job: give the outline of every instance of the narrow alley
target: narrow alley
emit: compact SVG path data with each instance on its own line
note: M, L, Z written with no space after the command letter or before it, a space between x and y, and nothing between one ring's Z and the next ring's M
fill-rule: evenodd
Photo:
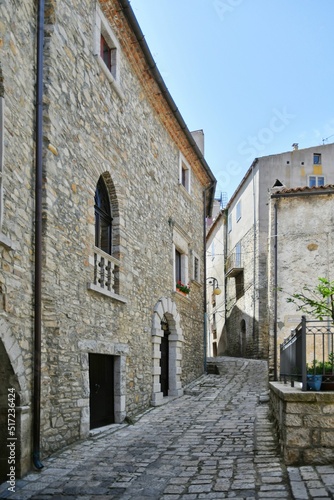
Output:
M267 364L263 361L230 358L228 373L220 375L210 374L203 376L185 390L184 396L170 401L162 406L150 409L131 423L111 426L103 432L94 434L89 440L75 444L45 460L43 472L33 472L17 482L15 493L9 491L6 484L0 485L0 498L46 500L50 499L69 500L115 499L132 500L160 499L169 500L222 499L226 498L243 499L296 499L300 500L334 498L334 466L300 467L285 467L280 459L273 427L268 417L269 411L267 392Z

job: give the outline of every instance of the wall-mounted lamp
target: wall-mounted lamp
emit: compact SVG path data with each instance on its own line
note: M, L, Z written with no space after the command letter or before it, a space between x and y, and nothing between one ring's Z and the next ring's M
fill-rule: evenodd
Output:
M208 280L210 284L214 285L213 286L213 294L216 295L220 295L221 293L221 289L219 287L218 281L217 279L213 277L210 277L206 279ZM212 281L209 281L210 279Z

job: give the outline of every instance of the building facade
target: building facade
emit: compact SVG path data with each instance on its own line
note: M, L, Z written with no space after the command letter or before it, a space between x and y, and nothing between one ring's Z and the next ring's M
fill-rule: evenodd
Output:
M302 314L306 314L307 319L315 319L302 311L298 311L296 305L287 301L295 293L303 293L303 287L306 286L311 289L315 289L319 282L319 277L333 281L334 245L332 228L334 221L334 185L329 185L318 187L304 187L291 189L285 188L274 188L271 193L269 215L268 282L269 344L269 364L271 372L277 371L279 376L279 363L280 345L300 323ZM307 344L309 363L313 362L313 338L311 343ZM323 347L320 342L317 359L323 359L319 352ZM275 368L275 354L277 362Z
M225 324L225 276L224 267L225 257L224 246L226 231L226 219L224 210L222 208L216 215L208 228L206 240L207 244L206 263L207 261L206 276L206 300L207 322L207 353L209 357L215 357L225 350L225 332L224 328Z
M1 274L0 354L1 358L1 424L6 424L9 389L14 389L16 401L17 475L22 475L30 468L32 453L37 467L43 457L74 441L89 436L90 429L122 421L169 397L181 396L184 386L203 373L203 346L204 216L210 214L216 181L205 160L197 134L193 137L184 123L156 67L128 1L110 0L76 2L65 0L40 2L37 13L35 2L29 0L16 9L11 2L5 0L1 5L0 100L1 122ZM5 477L8 457L1 445L1 477ZM180 282L191 289L185 297L176 285ZM6 430L1 430L1 443L7 439Z
M292 151L280 154L255 159L226 207L227 231L225 250L226 258L225 270L226 282L226 344L225 354L268 358L269 352L268 280L269 214L270 193L272 188L320 187L334 182L334 145L330 144L304 149L298 149L298 145L294 143Z

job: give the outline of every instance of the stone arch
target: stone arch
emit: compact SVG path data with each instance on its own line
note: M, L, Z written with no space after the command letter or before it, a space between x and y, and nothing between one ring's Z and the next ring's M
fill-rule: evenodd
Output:
M29 395L27 387L25 370L22 353L19 345L11 331L7 323L4 319L0 318L0 341L2 342L4 350L3 349L2 355L7 355L10 366L13 372L11 381L16 385L15 389L18 391L18 395L20 399L20 405L25 405L29 404Z
M4 83L2 69L1 60L0 62L0 98L3 98L5 93L4 88Z
M169 385L168 396L173 397L177 397L183 394L181 379L182 367L182 354L183 336L180 324L180 317L176 305L171 298L162 297L155 305L152 321L152 362L153 366L152 371L152 398L151 405L156 406L163 403L164 397L161 389L160 378L161 370L160 365L161 353L160 349L162 337L164 336L164 332L162 328L161 323L164 317L168 321L169 337L168 335L169 357Z
M8 461L7 448L9 436L7 432L10 415L9 408L15 409L14 432L15 441L13 441L15 448L15 454L16 476L20 477L30 469L31 463L31 411L29 403L29 395L25 379L26 373L21 350L6 321L2 317L0 320L0 482L5 481L8 471Z
M97 183L100 175L103 179L109 195L110 204L113 221L113 256L120 260L122 256L121 248L123 247L124 237L123 233L124 229L122 225L122 219L121 215L124 211L124 197L122 193L122 189L117 186L109 171L105 170L99 174L95 180L95 187Z

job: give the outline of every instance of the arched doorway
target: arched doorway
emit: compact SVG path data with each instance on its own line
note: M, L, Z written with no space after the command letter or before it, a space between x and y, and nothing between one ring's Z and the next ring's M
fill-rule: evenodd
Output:
M160 380L161 390L164 397L168 396L169 386L169 336L170 334L168 326L168 322L165 316L164 316L161 322L161 328L164 333L163 337L161 338L160 351L161 355L160 364L161 373L160 374Z
M169 298L161 298L157 303L154 309L152 325L152 358L153 370L152 383L153 387L151 405L156 406L162 404L165 397L170 396L174 397L183 395L181 379L182 367L182 357L183 337L180 325L180 317L177 311L176 304Z
M8 463L9 453L13 454L15 450L15 474L16 478L22 477L31 467L31 408L29 404L30 393L27 387L26 372L20 347L17 341L5 320L0 317L0 481L8 480ZM15 421L13 425L12 421L15 413ZM6 445L13 443L10 448ZM8 412L14 408L15 412Z

